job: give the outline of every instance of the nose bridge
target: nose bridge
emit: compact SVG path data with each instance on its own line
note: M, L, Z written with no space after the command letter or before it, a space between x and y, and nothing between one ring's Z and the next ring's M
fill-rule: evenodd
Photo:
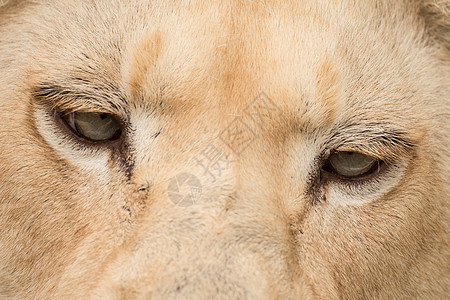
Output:
M280 166L269 160L282 161L274 157L277 152L265 138L265 132L273 131L274 125L263 123L270 116L264 109L264 101L254 106L253 117L250 113L244 118L231 118L230 126L237 121L236 132L248 128L258 135L240 150L238 136L230 142L226 130L216 124L198 132L196 139L184 139L180 137L192 135L192 130L183 128L172 134L173 128L165 127L159 135L150 141L137 145L136 154L138 158L131 177L140 202L145 202L144 208L138 215L135 226L130 229L130 238L120 253L111 260L105 268L106 276L99 285L100 296L110 290L124 298L160 299L175 298L197 299L212 298L219 295L225 298L289 298L293 295L300 295L305 288L293 246L289 219L284 210L282 200L284 196ZM136 135L152 133L160 127L140 126ZM170 139L175 136L181 144L174 145ZM136 200L136 192L132 192L130 203ZM162 148L169 149L170 155L163 153ZM142 123L153 124L144 118Z
M226 298L271 298L293 294L301 277L293 248L288 219L284 214L281 201L283 195L279 165L274 140L284 132L275 132L279 127L281 115L280 110L266 94L255 94L254 99L247 99L239 113L222 118L214 105L208 107L202 117L192 116L196 122L182 123L185 119L176 114L155 119L147 118L145 111L133 117L144 125L137 127L133 140L139 141L135 148L136 163L132 173L132 181L137 184L137 189L148 184L144 197L140 194L147 206L137 221L132 240L122 254L110 266L108 272L115 277L112 281L124 291L134 290L145 298L168 298L180 296L184 298L213 298L217 293Z

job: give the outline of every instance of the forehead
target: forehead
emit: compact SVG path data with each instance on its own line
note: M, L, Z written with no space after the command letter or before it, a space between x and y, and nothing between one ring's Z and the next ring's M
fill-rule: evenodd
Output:
M48 15L62 14L66 17L48 18L60 20L61 24L46 25L51 36L40 40L49 46L49 59L43 65L58 61L58 67L46 65L45 69L54 69L45 76L60 77L73 71L90 82L98 80L98 74L125 95L112 101L126 101L125 106L136 105L152 106L161 102L168 103L168 107L188 107L218 108L225 114L239 114L262 92L268 95L281 109L318 126L330 126L344 116L376 117L380 108L398 121L397 114L413 108L412 93L418 80L412 74L410 68L414 58L410 55L413 38L405 35L409 24L407 20L394 25L395 9L392 13L392 20L381 21L383 13L376 4L364 1L354 2L279 1L267 2L222 1L138 2L131 4L119 1L105 3L100 1L69 4L52 4L59 9L49 8Z

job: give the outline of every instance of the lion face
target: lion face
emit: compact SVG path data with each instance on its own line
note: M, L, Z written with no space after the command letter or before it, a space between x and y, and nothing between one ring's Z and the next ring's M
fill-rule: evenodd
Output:
M450 82L449 1L403 1L384 3L365 1L322 2L312 1L259 2L149 1L41 1L0 1L0 298L189 299L221 298L226 299L347 299L444 298L450 290L449 117Z

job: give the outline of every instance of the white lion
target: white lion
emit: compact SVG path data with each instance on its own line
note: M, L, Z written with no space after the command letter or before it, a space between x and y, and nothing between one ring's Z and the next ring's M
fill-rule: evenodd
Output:
M450 151L450 2L446 0L353 1L199 1L11 0L0 5L0 298L5 299L333 299L444 299L450 297Z

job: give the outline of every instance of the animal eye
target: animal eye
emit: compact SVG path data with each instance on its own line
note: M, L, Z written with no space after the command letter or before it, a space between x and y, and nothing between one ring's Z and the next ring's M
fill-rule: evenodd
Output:
M371 174L372 173L377 170L381 162L379 159L366 155L356 152L339 151L330 155L323 167L325 171L339 175L346 178L356 178Z
M87 139L95 142L102 141L108 141L115 140L119 138L121 134L121 128L120 124L112 114L104 113L75 112L74 112L69 114L62 117L71 128L75 132L80 136Z

